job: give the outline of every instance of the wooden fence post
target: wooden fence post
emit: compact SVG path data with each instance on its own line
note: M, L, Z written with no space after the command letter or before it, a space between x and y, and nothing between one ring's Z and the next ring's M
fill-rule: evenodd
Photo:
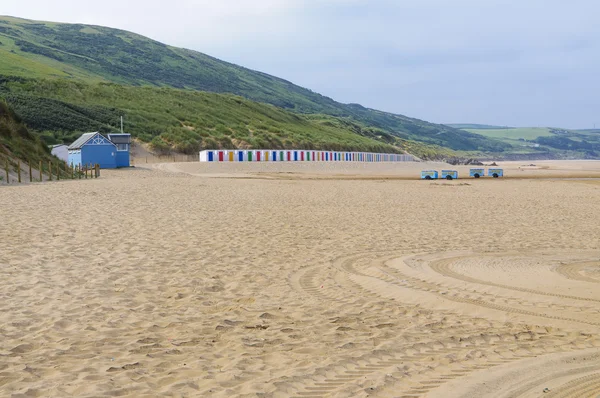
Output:
M23 182L21 180L21 168L20 159L17 163L17 169L18 179L18 183L19 183Z
M60 164L57 164L56 167L57 177L57 181L60 181Z
M43 167L41 159L39 162L39 181L42 182L43 180L42 165Z
M33 179L32 170L31 161L27 162L29 163L29 171L30 183L34 182L33 181Z
M49 172L49 181L52 181L52 162L50 161L48 162Z
M9 161L7 157L5 164L6 179L6 183L8 184L10 183L9 176Z

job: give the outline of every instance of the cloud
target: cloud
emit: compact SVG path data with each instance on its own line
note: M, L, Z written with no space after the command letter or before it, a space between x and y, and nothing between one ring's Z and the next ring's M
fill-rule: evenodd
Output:
M510 125L559 125L567 127L586 127L595 122L600 82L595 69L600 60L600 28L596 21L600 6L595 0L572 0L568 2L555 0L411 0L223 0L219 1L173 0L169 3L153 0L86 2L71 0L55 0L51 4L41 0L4 0L0 6L0 13L36 19L97 24L130 30L170 44L195 49L223 59L279 76L344 102L357 102L372 107L439 122L474 122Z

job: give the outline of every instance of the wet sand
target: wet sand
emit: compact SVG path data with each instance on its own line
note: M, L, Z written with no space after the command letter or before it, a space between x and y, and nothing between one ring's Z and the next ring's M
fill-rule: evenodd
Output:
M165 164L144 168L103 172L101 179L0 187L1 218L0 239L0 396L63 396L366 397L585 397L600 394L600 181L574 179L600 176L600 162L538 162L521 172L524 162L501 163L510 178L427 182L413 179L421 169L453 167L437 164L368 165L344 164ZM516 173L534 178L514 178Z

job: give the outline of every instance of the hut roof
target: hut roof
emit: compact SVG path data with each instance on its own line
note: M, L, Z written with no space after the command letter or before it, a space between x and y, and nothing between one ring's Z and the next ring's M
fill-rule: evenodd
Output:
M92 132L94 133L86 133L84 134L70 145L67 149L72 150L80 149L93 137L97 134L99 134L96 132Z

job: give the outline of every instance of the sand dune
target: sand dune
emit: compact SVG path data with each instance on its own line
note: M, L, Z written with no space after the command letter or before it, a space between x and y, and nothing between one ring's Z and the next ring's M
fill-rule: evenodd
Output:
M559 162L520 172L517 163L503 166L512 173L530 173L534 179L470 180L428 182L409 180L425 165L248 165L164 164L129 170L104 171L100 179L0 188L1 218L0 239L0 396L63 396L366 397L551 397L594 396L600 393L600 222L600 184L595 180L562 180L565 176L594 177L600 173L600 162Z

